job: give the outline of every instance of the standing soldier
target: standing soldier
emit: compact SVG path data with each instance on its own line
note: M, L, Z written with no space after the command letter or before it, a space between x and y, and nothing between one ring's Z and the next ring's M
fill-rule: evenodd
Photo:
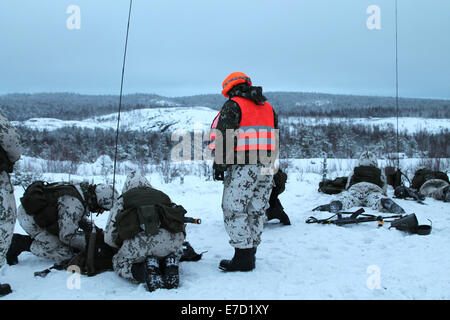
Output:
M261 87L254 87L249 77L242 72L234 72L224 80L222 94L229 99L224 105L213 123L215 139L209 147L215 151L215 156L213 168L215 180L224 180L224 187L222 205L225 228L230 238L230 245L236 249L232 260L221 260L219 268L224 271L249 271L255 269L255 256L257 248L261 241L261 236L264 226L266 210L269 206L269 200L273 185L273 175L265 171L277 152L276 129L278 129L277 117L272 107L263 95Z
M0 201L1 199L0 208L0 268L4 265L6 254L11 242L17 215L13 187L10 181L9 173L12 173L13 169L13 164L18 161L21 155L20 138L14 127L9 122L0 110ZM0 284L0 296L1 296L11 293L11 287L7 284Z

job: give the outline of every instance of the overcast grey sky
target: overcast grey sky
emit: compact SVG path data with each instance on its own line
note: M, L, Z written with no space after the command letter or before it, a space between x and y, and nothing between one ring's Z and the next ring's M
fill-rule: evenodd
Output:
M206 93L220 93L222 80L232 71L246 72L256 85L262 85L266 91L298 91L395 96L394 0L223 0L134 0L128 50L124 93L140 92L176 96ZM129 0L0 0L0 94L16 92L73 92L95 94L119 94L120 82ZM450 98L450 0L399 0L399 74L400 96ZM381 8L381 30L369 30L365 24L370 15L365 11L372 4ZM65 22L71 15L66 12L69 5L78 5L81 11L80 30L69 30Z

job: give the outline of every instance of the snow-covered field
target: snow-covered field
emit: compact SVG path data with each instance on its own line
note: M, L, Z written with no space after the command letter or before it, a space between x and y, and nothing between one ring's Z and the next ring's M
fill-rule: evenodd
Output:
M5 266L0 272L0 282L9 282L15 292L1 299L203 299L419 299L450 299L450 235L450 204L428 199L423 206L412 201L398 200L399 204L409 213L416 213L420 223L429 224L428 219L433 221L433 230L430 236L409 235L394 229L389 230L389 222L379 229L376 222L342 227L328 225L306 224L305 220L312 215L325 218L331 214L311 212L312 208L330 201L334 197L318 193L317 188L321 176L305 167L302 161L292 163L298 168L290 174L286 190L280 197L282 203L292 222L292 226L283 226L272 221L266 225L263 235L263 241L258 250L255 270L247 273L224 273L218 269L219 260L232 257L233 252L223 225L221 207L222 183L188 175L182 185L177 181L171 184L163 184L160 176L155 173L148 176L153 186L169 194L173 201L183 205L188 211L189 216L202 218L202 225L187 225L187 239L198 252L207 251L199 262L182 262L180 269L181 279L179 288L175 290L161 289L151 293L146 291L144 285L136 285L120 278L112 271L89 278L82 276L79 289L69 289L66 283L72 279L67 271L53 271L45 278L35 278L33 274L52 265L51 261L35 257L29 253L24 253L19 257L20 263L15 266ZM50 180L67 180L67 174L45 174L44 178ZM94 219L98 225L104 228L107 218L107 213ZM80 179L87 178L98 183L104 181L105 176L71 177ZM18 204L23 191L21 187L16 187L16 199ZM126 176L120 175L117 180L119 191ZM18 223L15 232L24 233ZM312 166L321 164L308 162ZM391 188L388 195L394 195ZM370 213L372 209L364 208Z
M207 130L218 111L205 107L175 107L173 108L163 108L141 109L121 113L121 120L120 125L121 130L138 131L157 131L192 130L196 129L203 130ZM65 127L93 128L110 129L116 129L117 123L117 113L113 114L90 118L79 121L71 120L63 120L48 118L34 118L21 122L13 122L14 125L23 125L36 130L54 130ZM303 117L282 117L281 122L285 125L297 126L300 125L325 125L331 123L343 123L360 125L365 126L380 126L381 128L396 127L396 118L325 118ZM431 132L438 132L445 129L450 130L450 121L447 119L426 119L415 117L401 117L399 120L399 132L407 131L411 133L423 130Z

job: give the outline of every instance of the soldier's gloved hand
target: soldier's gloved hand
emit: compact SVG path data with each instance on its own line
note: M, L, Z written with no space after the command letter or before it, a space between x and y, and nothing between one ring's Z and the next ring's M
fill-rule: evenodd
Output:
M215 163L213 165L213 179L216 181L223 181L224 179L224 171L226 170L226 166L224 165L219 165Z
M224 173L223 171L215 170L214 171L214 180L217 181L223 181L224 179Z
M104 233L103 229L99 228L100 227L95 226L96 232L98 234L103 234Z
M82 218L79 223L79 228L83 230L86 233L90 233L92 229L92 225L91 222L86 219Z

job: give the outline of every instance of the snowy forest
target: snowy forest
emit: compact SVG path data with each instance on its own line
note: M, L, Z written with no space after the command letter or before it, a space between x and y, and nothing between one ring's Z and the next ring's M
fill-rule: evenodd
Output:
M72 93L41 93L37 94L9 94L0 96L0 107L10 121L23 121L30 118L57 118L63 120L79 120L90 117L103 115L117 112L119 97L114 95L83 95ZM283 92L268 92L264 94L274 107L280 116L336 117L396 117L396 100L392 97L362 96L352 95L338 95L318 93ZM202 106L219 110L226 100L222 95L216 94L198 95L186 97L169 98L153 94L130 94L124 96L122 110L126 111L147 108ZM450 118L450 100L425 99L399 98L399 117Z
M395 99L388 97L372 97L307 93L266 93L280 118L280 158L319 158L325 154L330 158L355 158L364 150L372 150L381 158L387 158L396 148L396 132L395 121L390 123L371 122L372 119L392 119L396 114ZM93 162L101 155L107 155L113 159L115 148L115 126L101 127L102 122L94 117L100 126L94 127L80 127L68 123L51 130L38 125L30 126L23 122L30 119L38 123L38 118L52 118L62 120L80 120L92 117L108 115L113 124L117 115L118 96L97 96L57 93L59 94L12 94L0 96L0 107L19 129L22 138L25 155L56 161ZM444 100L412 99L400 99L399 112L401 119L406 121L406 129L399 128L399 151L409 158L450 158L450 133L445 124L450 115L450 101ZM131 119L129 127L120 130L118 150L118 160L157 164L170 160L170 151L176 142L172 142L170 126L177 122L183 128L183 118L175 119ZM122 112L149 109L171 111L187 110L200 106L210 110L205 120L205 129L225 100L217 95L206 95L176 98L170 98L153 95L136 94L125 96ZM144 122L157 121L162 124L164 129L155 130L134 128L132 123L139 121ZM433 130L426 124L420 127L413 123L407 123L412 117L420 123L426 119L436 122L438 118L444 123L443 127ZM197 109L192 109L191 116L195 121ZM193 127L185 127L186 130L193 131ZM357 118L361 121L352 121Z

